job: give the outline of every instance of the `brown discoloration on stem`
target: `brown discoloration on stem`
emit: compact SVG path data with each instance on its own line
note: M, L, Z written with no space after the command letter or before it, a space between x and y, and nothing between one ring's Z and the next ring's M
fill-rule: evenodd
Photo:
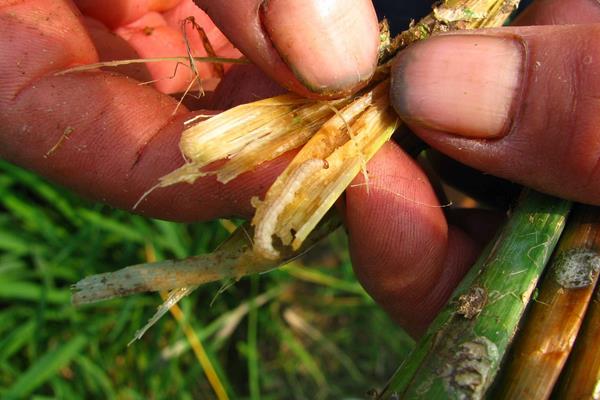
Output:
M494 343L482 336L460 344L456 346L457 352L448 358L441 375L443 377L449 393L453 393L456 399L476 399L481 397L485 389L492 366L498 361L498 351ZM462 340L459 336L453 340Z
M467 319L471 319L477 316L481 311L485 305L487 301L487 291L481 287L475 286L470 289L468 293L461 295L458 300L457 310L457 314L462 315Z
M451 398L480 399L484 397L500 367L500 362L510 343L537 281L561 232L570 204L529 191L525 191L507 223L498 233L493 244L489 244L476 264L459 285L448 304L443 308L413 352L391 380L382 397L388 399L393 392L401 393L402 398L445 399ZM470 320L456 312L459 296L470 294L472 288L485 288L489 298L479 313Z
M281 249L281 258L274 260L264 259L253 250L250 238L254 233L252 227L247 224L240 226L215 252L180 260L170 260L131 266L114 272L90 276L80 281L72 287L73 291L72 302L76 305L85 304L146 291L166 291L179 288L194 287L209 282L226 279L237 279L248 274L264 272L282 265L307 251L320 240L336 229L341 223L338 216L333 212L325 216L319 226L312 232L301 248L296 251L286 248Z

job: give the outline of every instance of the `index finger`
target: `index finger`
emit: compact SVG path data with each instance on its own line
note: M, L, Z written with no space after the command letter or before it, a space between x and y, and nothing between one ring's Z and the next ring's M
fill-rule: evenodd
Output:
M178 142L183 123L190 116L184 108L174 115L175 100L124 76L98 71L55 76L55 73L75 64L86 64L98 61L96 51L82 24L77 10L68 1L46 0L31 0L17 3L12 1L0 2L0 137L0 157L29 168L86 196L126 209L130 208L159 178L182 164ZM249 198L264 191L287 161L283 158L225 185L218 183L212 178L201 179L194 185L179 185L152 193L140 208L141 212L166 219L187 220L209 219L227 215L248 215L251 210Z
M225 2L220 0L193 0L212 18L215 23L242 52L275 80L285 87L306 96L334 96L348 93L365 84L374 72L376 66L379 35L377 16L370 0L234 0Z

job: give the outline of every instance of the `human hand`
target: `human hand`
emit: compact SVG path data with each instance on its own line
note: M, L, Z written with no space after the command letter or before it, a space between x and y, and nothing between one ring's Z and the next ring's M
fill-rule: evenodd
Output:
M124 58L186 55L179 20L192 14L204 28L221 56L238 54L190 0L79 0L74 3L67 0L2 0L0 7L0 157L33 170L86 196L128 210L158 179L183 164L178 144L183 122L192 116L184 106L174 115L177 100L111 70L55 75L70 66ZM198 2L210 12L222 29L256 63L278 82L305 95L310 93L295 77L292 69L312 88L319 91L349 91L370 76L375 66L378 37L377 20L369 0L354 1L351 8L346 0L332 2L296 1L283 8L280 1L272 1L262 11L262 25L259 19L258 0L240 0L229 2L203 0ZM252 210L249 200L253 195L262 195L290 159L290 155L266 164L226 185L221 185L213 178L202 178L194 185L181 185L156 191L139 206L139 212L156 217L183 221L206 220L222 216L251 216ZM280 93L284 90L255 69L247 67L227 73L212 98L200 107L221 109L241 101ZM160 67L123 67L118 71L141 81L156 79L159 91L170 93L184 90L192 76L182 67L172 80L173 63ZM194 55L203 55L195 32L187 31ZM214 80L209 65L200 72Z
M155 45L138 34L136 42L124 32L129 41L100 46L94 40L107 34L106 30L94 33L93 21L84 27L69 3L37 0L25 3L7 2L0 8L2 36L0 47L0 64L4 73L0 78L0 102L3 131L0 135L0 156L35 170L87 196L127 209L162 176L179 166L182 162L177 145L183 121L190 117L185 108L171 116L176 100L108 71L60 76L53 74L74 64L97 62L96 47L102 59L114 59L115 49L125 53L133 47L140 53ZM473 230L447 223L431 187L421 169L395 145L389 144L368 164L371 181L370 195L363 189L360 176L346 195L346 217L357 274L367 289L386 310L413 333L422 331L476 257L481 244L477 239L481 226ZM156 191L142 204L139 211L152 216L176 220L203 220L223 216L252 214L249 197L262 194L289 161L291 156L284 156L226 185L219 184L212 178L202 178L194 185L181 185ZM248 93L267 95L279 91L264 77L251 70L253 85L245 86L232 73L227 75L212 104L234 103L232 88ZM95 16L114 29L124 30L132 21L122 16L144 14L153 7L171 7L157 1L141 11L135 8L136 1L118 2L129 6L122 8L104 5L100 10L115 10L114 14ZM252 56L274 79L303 94L304 90L283 63L268 64L274 53L262 54L260 50ZM313 79L319 85L344 91L361 82L361 77L353 81L336 75L342 65L317 63L331 68L307 68L303 76L324 72L323 80ZM544 23L556 12L562 17L565 10L549 0L536 6L521 19L522 23ZM410 125L429 142L447 152L459 152L453 146L459 138L435 139L436 133L416 125L413 120ZM212 12L224 31L242 22L219 13L220 2L202 4L215 7ZM128 67L121 72L144 80L160 77L160 71L147 71ZM69 137L56 152L44 158L68 128L73 129ZM166 92L182 90L187 80L183 79L158 88ZM471 144L469 157L481 158L484 150ZM242 41L254 32L249 30L227 32L233 38L241 34ZM153 31L155 39L164 29L173 42L182 41L165 28ZM396 107L407 119L415 110L403 111L396 96ZM299 56L287 61L303 63L306 58ZM592 15L578 4L582 16ZM316 26L309 18L304 29ZM371 19L367 30L377 26ZM327 57L328 51L322 51L320 57ZM85 10L85 1L78 3ZM253 51L244 49L249 57ZM402 73L395 71L396 80ZM348 7L336 11L348 12ZM338 28L345 32L347 25Z
M395 108L412 130L434 148L467 165L547 193L590 204L600 204L600 171L598 160L600 149L600 30L600 2L593 0L538 0L515 21L516 27L443 35L412 46L398 56L392 71L392 101ZM437 202L422 172L402 152L390 145L376 156L369 166L371 182L376 182L369 195L358 188L348 189L347 194L350 240L356 272L369 292L389 313L415 333L421 332L446 300L479 251L476 234L448 222L440 209L432 208ZM473 227L476 219L463 213L463 223Z

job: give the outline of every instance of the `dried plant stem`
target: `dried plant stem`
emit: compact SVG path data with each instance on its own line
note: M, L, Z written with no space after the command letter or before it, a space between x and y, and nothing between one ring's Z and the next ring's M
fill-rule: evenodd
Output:
M435 34L458 30L473 29L502 26L518 6L521 0L445 0L434 5L433 12L423 18L419 22L412 24L410 28L391 40L387 58L394 55L396 51L420 40L426 39Z
M293 94L288 94L239 106L205 120L185 130L181 139L180 146L184 155L189 161L181 167L160 179L158 187L163 187L182 182L194 182L199 176L216 175L219 182L226 183L243 173L251 170L261 163L275 158L306 143L316 131L335 114L330 107L345 107L352 99L343 99L324 104L311 101ZM206 170L210 164L220 160L227 160L220 168Z
M552 397L558 399L600 399L600 347L598 343L600 336L600 285L597 285L591 302L585 315L583 323L573 349L570 355L553 392Z
M184 63L189 63L191 59L196 62L200 62L224 64L249 64L248 60L244 58L234 59L235 58L215 57L199 57L180 56L176 57L165 57L136 59L131 59L107 61L91 64L87 64L74 67L60 71L54 74L58 76L72 73L92 70L105 67L117 67L122 65L135 64L141 64L174 61Z
M407 360L394 375L381 398L466 399L482 399L498 371L503 356L517 329L518 324L546 263L563 229L570 204L526 189L510 219L462 282Z
M509 354L509 360L498 383L494 398L503 399L545 399L549 397L570 352L582 322L596 283L600 266L600 215L598 208L578 205L570 217L548 270L539 288L539 292L525 318L525 322Z

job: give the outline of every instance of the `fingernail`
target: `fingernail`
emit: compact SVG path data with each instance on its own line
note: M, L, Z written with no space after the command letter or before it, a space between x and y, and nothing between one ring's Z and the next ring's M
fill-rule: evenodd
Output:
M372 75L376 67L379 36L377 17L370 0L321 1L317 0L265 0L262 6L262 20L264 28L277 51L293 72L299 81L314 92L323 94L347 91L368 80Z
M398 114L406 120L429 128L461 136L476 138L497 138L506 134L511 127L522 80L525 49L523 43L515 38L478 35L448 35L439 36L413 46L401 53L394 62L392 69L391 100Z

